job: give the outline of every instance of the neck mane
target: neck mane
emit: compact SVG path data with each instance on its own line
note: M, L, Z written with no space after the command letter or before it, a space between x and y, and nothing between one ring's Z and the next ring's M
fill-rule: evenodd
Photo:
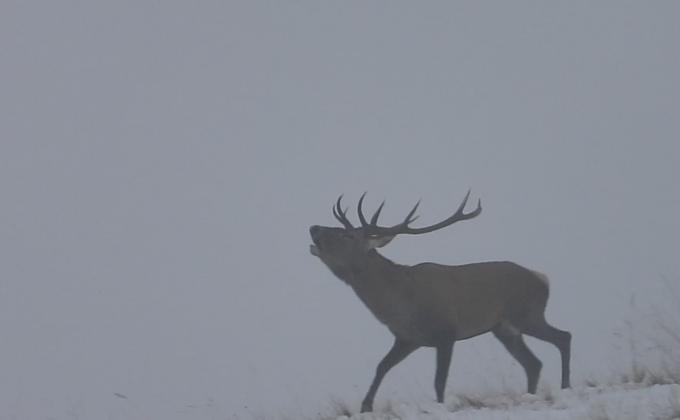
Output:
M372 277L377 277L381 273L388 272L399 265L395 263L375 250L370 250L361 264L351 269L350 274L347 279L342 279L352 286L361 281L370 281Z
M364 281L370 281L370 277L375 277L382 273L389 271L400 265L398 265L375 250L370 250L356 265L333 265L327 264L335 276L339 278L349 285L353 287Z

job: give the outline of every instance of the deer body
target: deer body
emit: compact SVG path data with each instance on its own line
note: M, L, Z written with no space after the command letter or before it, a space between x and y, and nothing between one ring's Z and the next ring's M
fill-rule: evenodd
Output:
M434 348L442 335L453 336L457 340L467 339L488 332L500 323L521 324L535 313L543 313L548 298L548 286L537 273L511 262L486 262L455 266L427 263L410 266L396 264L374 251L374 255L368 258L365 267L345 280L378 320L382 322L397 337Z
M481 205L473 213L463 214L467 196L455 214L443 222L424 228L410 228L416 206L402 223L389 228L376 226L382 204L373 216L370 224L366 222L361 209L363 195L357 210L363 227L354 228L346 217L340 206L340 198L334 209L334 214L345 228L313 226L309 230L314 243L309 250L320 258L335 275L347 283L378 320L387 326L395 337L394 345L378 366L374 380L362 404L362 411L370 411L379 385L386 372L418 347L434 347L437 351L437 365L435 387L438 402L443 402L445 385L454 342L489 332L493 333L527 372L528 391L535 394L541 363L525 345L521 334L528 334L557 345L562 357L562 387L569 387L569 364L571 335L546 323L544 314L549 292L547 278L541 274L511 262L485 262L454 266L431 263L423 263L412 266L396 264L378 253L375 248L386 245L399 233L419 234L442 228L457 221L476 217L481 211Z

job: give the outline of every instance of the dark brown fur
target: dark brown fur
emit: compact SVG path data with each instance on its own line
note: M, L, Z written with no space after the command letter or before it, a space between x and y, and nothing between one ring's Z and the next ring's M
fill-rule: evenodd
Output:
M571 334L553 327L546 322L544 314L549 292L546 276L510 262L487 262L455 266L426 263L410 266L397 264L379 254L375 249L388 243L393 237L368 236L362 229L311 226L310 231L313 240L312 253L320 258L336 276L346 282L380 322L386 325L395 337L393 347L379 364L372 384L362 404L362 411L371 411L375 394L386 372L419 347L434 347L437 351L437 366L435 378L435 388L438 401L442 403L454 342L489 332L493 333L526 371L529 393L535 393L542 364L525 344L522 335L526 334L554 344L560 351L562 359L562 388L569 387L569 369Z

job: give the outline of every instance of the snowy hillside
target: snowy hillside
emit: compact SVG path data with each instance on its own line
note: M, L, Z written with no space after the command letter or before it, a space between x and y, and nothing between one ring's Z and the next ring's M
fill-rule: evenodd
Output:
M341 419L346 420L496 420L680 420L680 286L676 283L667 283L657 298L645 300L649 304L639 305L631 300L631 313L623 320L624 328L617 332L618 344L612 351L612 358L617 360L608 374L598 374L593 372L571 390L552 390L539 387L538 395L522 394L516 391L505 389L470 391L447 395L445 404L439 404L429 401L401 401L376 399L375 413L357 414L359 403L335 403L334 411L315 420Z
M578 420L582 419L595 420L635 420L644 419L663 420L680 419L680 384L655 385L629 384L625 385L594 387L583 387L535 396L527 394L521 395L492 395L476 397L452 397L445 405L430 403L413 405L413 404L388 403L382 407L378 406L375 413L344 415L329 418L360 420L416 419L421 420L533 420Z

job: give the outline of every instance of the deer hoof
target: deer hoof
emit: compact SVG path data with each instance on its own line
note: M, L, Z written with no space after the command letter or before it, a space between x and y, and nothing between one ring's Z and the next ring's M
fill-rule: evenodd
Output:
M371 412L373 411L372 404L373 403L369 403L363 402L361 408L361 413Z

